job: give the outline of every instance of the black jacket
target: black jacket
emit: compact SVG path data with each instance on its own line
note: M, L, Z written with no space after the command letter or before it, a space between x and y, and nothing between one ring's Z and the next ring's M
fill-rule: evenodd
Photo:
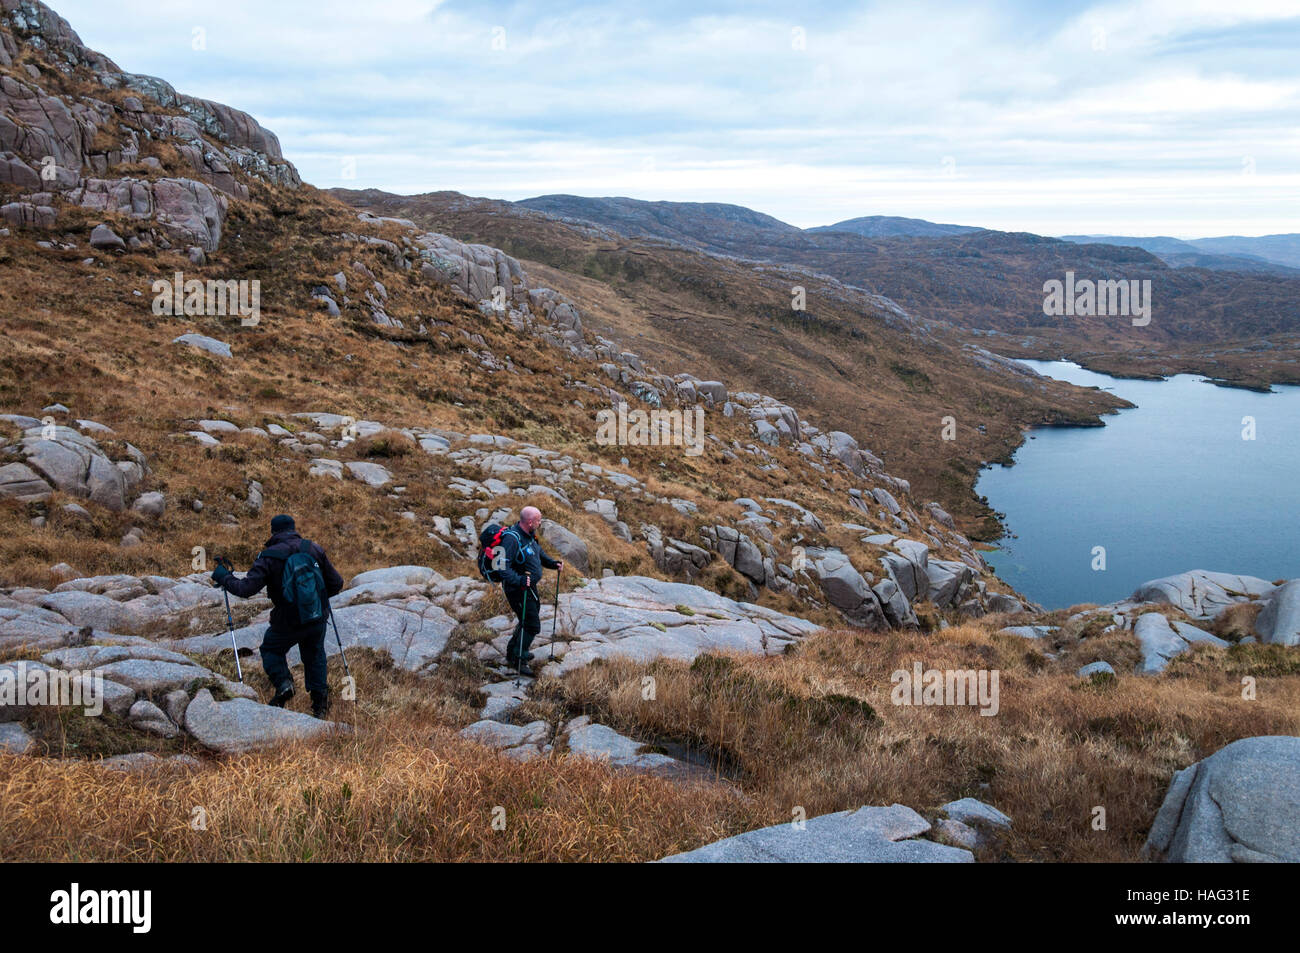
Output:
M518 522L503 533L501 538L506 557L506 566L500 570L503 587L511 591L524 588L524 575L531 576L532 588L536 589L541 580L543 567L547 569L557 568L558 563L545 552L533 534L526 533Z
M291 632L299 628L296 609L284 598L281 580L285 561L301 544L302 538L295 530L273 534L266 543L266 547L243 578L237 578L233 574L223 577L222 584L227 591L241 598L248 598L265 587L273 603L270 619L270 628L277 632ZM343 579L331 564L323 548L314 542L309 545L311 553L321 567L328 596L332 597L343 589ZM329 619L329 606L327 601L325 619Z

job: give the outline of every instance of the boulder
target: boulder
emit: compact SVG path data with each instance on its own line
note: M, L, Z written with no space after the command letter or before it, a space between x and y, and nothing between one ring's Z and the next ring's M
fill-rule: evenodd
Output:
M343 465L352 477L361 481L374 488L381 487L392 481L391 473L383 466L374 462L350 461Z
M838 550L810 547L805 550L808 566L820 585L828 601L852 623L873 627L884 627L885 615L878 598L865 577L853 567L847 556Z
M107 250L126 251L126 242L109 227L103 223L95 226L91 233L89 240L91 247L101 250Z
M49 428L31 428L25 432L20 445L28 466L39 473L52 485L65 492L90 500L115 511L125 510L125 476L102 451L94 439L68 427L56 426Z
M131 509L135 512L145 516L156 518L161 517L165 510L165 495L160 492L154 491L143 494L133 502Z
M605 726L589 722L570 729L567 736L569 752L575 756L599 760L605 760L617 766L648 770L672 770L680 764L676 759L656 753L643 753L644 745Z
M128 659L99 666L95 671L107 679L124 685L138 693L164 693L185 687L194 681L208 678L217 679L217 675L207 669L192 663L184 664L173 662L136 659Z
M1080 667L1075 674L1079 677L1088 678L1097 674L1105 674L1116 675L1113 667L1106 661L1099 660Z
M286 709L274 707L243 698L222 702L215 701L209 689L201 689L191 701L185 712L185 729L204 747L223 754L239 754L288 742L309 740L347 727Z
M190 346L222 358L228 359L232 357L230 345L210 337L194 333L186 333L173 339L172 343Z
M43 502L51 496L53 489L50 485L29 467L21 463L11 463L0 467L0 499L12 499L20 503Z
M35 747L35 741L27 730L20 724L16 722L0 722L0 753L19 755L26 754Z
M1289 736L1261 736L1238 740L1174 775L1142 852L1149 859L1188 863L1300 862L1300 738Z
M940 809L952 819L968 825L982 825L1003 829L1010 829L1012 825L1011 818L992 806L973 798L967 797L941 805Z
M585 575L589 572L589 555L587 545L579 536L552 520L544 519L541 528L541 534L544 545L553 556L561 558L570 566L578 572Z
M969 851L914 838L929 831L931 825L912 809L899 804L888 807L867 807L810 818L801 827L793 823L784 823L734 836L691 851L663 858L661 862L680 863L747 863L972 862L974 858Z
M1294 646L1300 645L1300 578L1288 582L1276 590L1264 605L1256 619L1255 630L1260 642Z
M131 706L128 713L128 721L137 729L166 738L176 737L181 730L174 724L167 714L147 699L140 699Z
M1138 670L1140 674L1157 674L1163 671L1171 658L1186 651L1187 644L1174 630L1162 614L1150 612L1139 616L1134 627L1134 633L1138 639L1143 656L1143 660Z

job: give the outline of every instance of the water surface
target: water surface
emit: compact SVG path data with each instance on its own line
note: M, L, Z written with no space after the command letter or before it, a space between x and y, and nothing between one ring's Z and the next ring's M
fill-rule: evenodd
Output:
M1015 465L984 470L976 486L993 508L1006 514L1004 524L1014 537L1003 540L998 551L984 554L1002 579L1047 608L1120 600L1146 580L1197 568L1254 575L1271 580L1300 577L1300 387L1277 387L1269 394L1216 386L1195 375L1179 375L1162 382L1114 379L1067 362L1023 361L1042 374L1084 386L1103 387L1138 406L1106 417L1104 428L1038 428L1014 455ZM1105 547L1105 570L1094 570L1094 547ZM1243 439L1244 418L1254 418L1255 439Z

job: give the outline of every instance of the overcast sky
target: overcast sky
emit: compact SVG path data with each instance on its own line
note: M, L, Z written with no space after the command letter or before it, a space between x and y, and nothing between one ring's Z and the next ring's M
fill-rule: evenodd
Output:
M403 194L444 189L510 200L554 192L742 204L804 227L863 215L888 214L1046 234L1097 233L1191 237L1300 231L1300 0L1135 0L1131 2L870 3L545 2L506 3L453 0L221 0L52 0L87 44L113 58L124 70L162 76L183 92L245 108L279 136L286 156L317 186L377 187Z

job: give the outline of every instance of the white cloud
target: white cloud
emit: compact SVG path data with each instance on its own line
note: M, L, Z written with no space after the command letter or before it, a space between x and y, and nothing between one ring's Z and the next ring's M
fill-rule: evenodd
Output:
M447 189L511 198L553 191L738 202L805 226L865 214L896 214L1043 232L1256 233L1294 230L1300 81L1291 62L1300 32L1300 11L1293 2L1165 0L1066 5L1059 11L1029 2L888 4L730 5L522 4L416 0L363 4L338 0L226 3L65 0L56 6L88 43L130 69L162 76L182 90L246 108L277 133L288 156L312 183L405 191ZM343 157L356 157L357 178L342 180ZM206 30L206 50L192 49L193 28ZM804 49L792 42L794 28L803 30ZM1243 183L1246 159L1256 172Z

